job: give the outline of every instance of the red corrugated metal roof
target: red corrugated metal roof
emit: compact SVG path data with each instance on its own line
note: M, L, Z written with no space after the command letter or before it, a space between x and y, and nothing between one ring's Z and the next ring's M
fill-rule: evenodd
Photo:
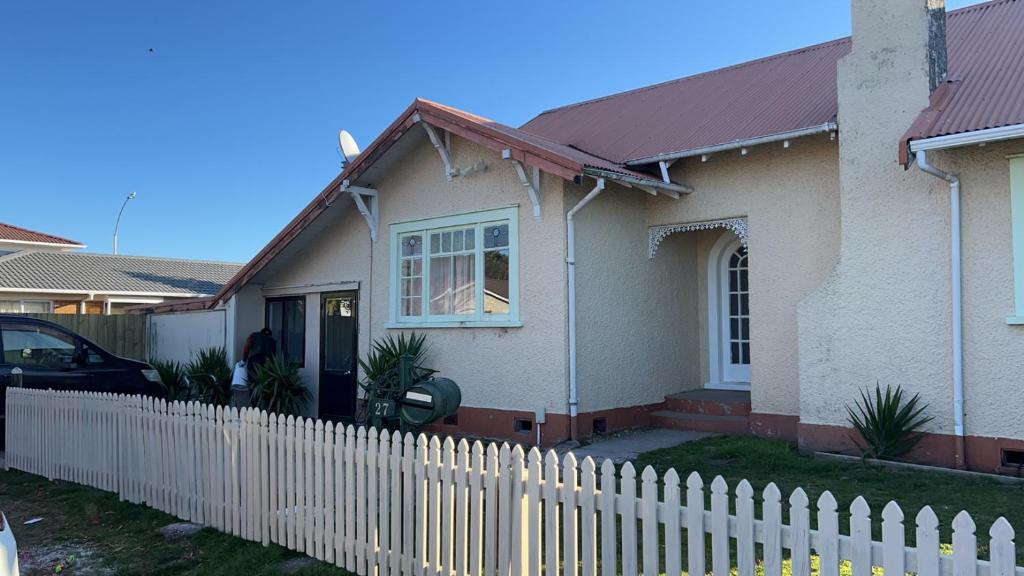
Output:
M905 141L915 140L1024 123L1024 0L996 0L948 13L948 30L949 71L946 83L933 93L930 106L920 116L907 133Z
M837 61L850 51L850 38L845 38L693 76L547 111L525 124L521 129L620 163L821 126L836 119L838 108L836 82ZM952 89L936 91L933 108L924 112L912 137L919 138L1024 123L1024 6L1024 0L995 0L948 13L949 76Z
M30 230L16 226L4 223L0 223L0 240L4 240L20 242L26 242L41 243L57 245L68 247L84 247L85 245L75 241L49 234Z
M834 121L837 115L836 66L838 59L849 51L849 39L842 39L738 65L545 112L524 125L522 129L621 163L657 155L698 149L730 142L798 130Z

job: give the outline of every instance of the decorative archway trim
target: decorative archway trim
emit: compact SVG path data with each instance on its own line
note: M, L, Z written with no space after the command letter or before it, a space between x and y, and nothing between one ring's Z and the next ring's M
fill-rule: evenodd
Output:
M655 226L649 227L649 258L653 259L661 242L670 235L683 232L689 232L722 228L730 230L738 236L742 245L747 246L748 242L748 226L746 217L732 218L666 225Z

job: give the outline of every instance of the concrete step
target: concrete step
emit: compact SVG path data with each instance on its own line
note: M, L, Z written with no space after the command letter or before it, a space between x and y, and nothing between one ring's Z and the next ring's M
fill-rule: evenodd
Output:
M714 390L695 390L665 396L665 406L667 410L685 413L726 416L748 416L751 410L750 392Z
M746 415L726 415L693 413L670 410L662 410L651 413L651 424L656 427L683 430L710 432L732 435L749 435L749 423Z

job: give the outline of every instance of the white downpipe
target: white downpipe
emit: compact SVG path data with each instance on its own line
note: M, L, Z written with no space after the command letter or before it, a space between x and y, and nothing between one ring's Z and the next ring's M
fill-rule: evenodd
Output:
M576 315L575 268L575 215L602 192L605 188L605 178L598 178L595 187L578 203L566 213L567 235L567 259L568 293L569 368L569 406L571 427L570 434L572 440L577 440L576 420L578 412Z
M950 184L951 251L952 327L954 406L954 428L958 441L957 464L963 466L963 441L965 436L964 417L963 362L962 295L960 181L956 175L940 170L928 162L926 150L919 150L916 155L918 167L923 171L946 181Z

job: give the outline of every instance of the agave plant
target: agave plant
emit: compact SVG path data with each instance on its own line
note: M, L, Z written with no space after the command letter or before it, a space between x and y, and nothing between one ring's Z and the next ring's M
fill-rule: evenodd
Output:
M186 368L181 362L152 359L148 362L158 372L163 390L163 399L170 401L187 401L193 399L186 374Z
M892 459L909 453L924 436L920 429L934 418L922 415L927 408L927 404L921 404L918 393L905 402L902 387L897 386L894 391L888 384L883 396L880 386L876 384L873 402L867 391L861 391L861 401L855 404L856 410L847 405L848 421L857 431L863 441L853 438L865 457L881 459Z
M282 354L278 353L270 357L267 362L254 366L252 377L249 383L251 394L251 401L254 406L271 413L287 415L299 413L305 403L310 400L312 396L299 375L298 367L293 363L288 361Z
M375 341L370 352L365 359L360 359L359 364L365 376L365 381L362 386L368 389L371 383L381 383L389 378L393 378L400 359L404 356L410 356L413 368L413 377L414 381L425 379L437 372L422 365L427 349L425 342L426 336L413 332L408 335L401 333L396 337L389 335Z
M231 390L232 370L227 360L226 350L222 347L203 348L194 356L192 361L185 367L186 374L191 385L193 397L201 402L216 405L228 405L231 397Z

